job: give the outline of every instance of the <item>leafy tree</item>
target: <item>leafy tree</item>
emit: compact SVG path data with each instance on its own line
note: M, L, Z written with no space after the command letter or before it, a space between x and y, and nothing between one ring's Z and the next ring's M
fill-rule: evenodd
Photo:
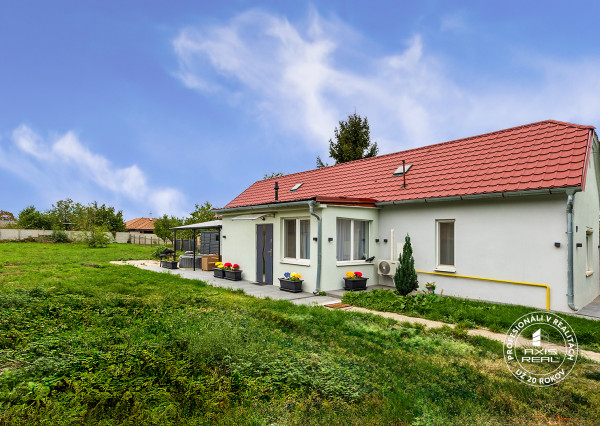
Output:
M207 201L201 206L195 203L195 211L191 212L189 218L185 219L184 224L189 224L205 222L215 220L216 216L213 211L213 207L211 203Z
M154 232L157 236L165 241L169 241L173 242L173 231L168 228L179 226L183 224L182 220L173 216L168 217L165 213L161 218L154 219Z
M371 142L370 137L370 130L367 117L362 118L356 112L348 116L348 121L339 121L339 129L336 127L334 132L335 136L335 142L329 139L329 151L330 157L334 159L337 165L338 164L378 155L378 149L377 142ZM317 167L322 167L327 165L317 156Z
M29 229L48 230L52 229L52 222L49 216L37 210L34 205L32 205L27 207L20 212L18 216L17 223L20 228L25 229Z
M15 221L15 219L14 215L10 212L2 210L0 210L0 221Z
M50 217L53 224L53 228L59 230L66 230L73 226L77 221L78 214L81 214L83 205L82 207L79 203L72 202L74 201L69 198L59 201L52 205L52 208L45 213Z
M281 172L273 172L269 174L265 173L264 176L263 180L273 179L274 178L279 177L285 175Z
M104 227L108 229L108 231L115 232L124 232L127 230L123 217L122 210L116 211L115 207L104 205L98 206L97 202L94 202L89 205L94 211L95 209L96 224Z
M398 259L400 264L395 273L394 277L394 281L397 291L402 295L406 295L418 288L418 281L417 274L414 267L414 260L411 242L409 235L407 233L402 253Z
M74 226L79 230L89 230L90 226L101 226L112 232L126 232L126 226L123 219L122 211L116 211L115 207L104 205L106 204L99 205L95 202L85 205L75 202L69 198L56 202L46 213L51 220L53 225L53 229L64 230Z

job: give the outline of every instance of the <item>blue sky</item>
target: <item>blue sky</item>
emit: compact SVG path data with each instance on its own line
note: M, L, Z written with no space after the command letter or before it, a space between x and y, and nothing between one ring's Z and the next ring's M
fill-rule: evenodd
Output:
M205 200L220 208L267 172L291 173L314 168L316 156L327 157L329 141L338 122L354 112L369 119L372 139L377 141L383 154L551 118L583 124L600 125L600 49L595 20L600 11L599 2L445 1L331 1L319 2L289 1L106 1L102 2L21 0L0 3L0 177L2 184L0 209L16 213L31 203L43 211L67 196L84 204L95 200L124 210L125 219L166 213L183 216Z

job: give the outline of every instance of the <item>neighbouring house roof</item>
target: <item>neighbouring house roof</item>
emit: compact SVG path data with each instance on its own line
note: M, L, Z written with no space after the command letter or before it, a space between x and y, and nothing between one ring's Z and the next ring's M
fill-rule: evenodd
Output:
M125 224L128 231L141 230L145 230L154 231L154 219L146 218L138 218L127 221Z
M579 187L584 186L586 165L594 127L550 120L546 120L490 133L354 161L256 182L228 204L224 209L274 203L274 182L279 184L278 202L345 197L349 199L366 198L377 202L400 201L548 189ZM395 174L404 161L410 167L405 176ZM290 193L293 187L301 183L300 187Z

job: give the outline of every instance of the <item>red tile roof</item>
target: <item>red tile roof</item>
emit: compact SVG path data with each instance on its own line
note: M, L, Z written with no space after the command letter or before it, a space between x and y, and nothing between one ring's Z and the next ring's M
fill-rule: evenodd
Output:
M495 132L336 165L256 182L227 205L225 209L229 208L274 203L274 182L279 183L279 202L285 202L325 197L369 198L379 202L407 200L571 187L580 187L584 185L585 166L594 127L548 120ZM406 174L406 187L403 187L403 176L393 177L395 170L402 165L402 160L412 166ZM304 184L296 191L290 192L291 187L300 183Z
M154 224L153 219L147 218L137 218L128 221L125 223L128 231L139 230L149 230L154 231Z

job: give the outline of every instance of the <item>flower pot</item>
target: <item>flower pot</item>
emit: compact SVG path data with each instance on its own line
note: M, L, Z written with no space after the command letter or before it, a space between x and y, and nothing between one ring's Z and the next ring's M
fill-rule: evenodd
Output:
M280 290L282 291L286 291L295 293L302 292L302 286L303 280L291 280L283 278L279 278L280 284Z
M241 276L242 272L241 270L225 270L225 278L229 280L237 281L241 280Z
M368 279L369 278L363 277L361 278L353 278L355 279L348 278L344 278L345 285L344 286L344 290L353 291L366 290L366 283Z
M178 262L176 261L168 261L164 260L162 261L161 262L161 267L163 267L169 269L176 269L179 267L177 266Z
M225 278L225 270L218 268L213 268L214 273L214 277L219 278Z

